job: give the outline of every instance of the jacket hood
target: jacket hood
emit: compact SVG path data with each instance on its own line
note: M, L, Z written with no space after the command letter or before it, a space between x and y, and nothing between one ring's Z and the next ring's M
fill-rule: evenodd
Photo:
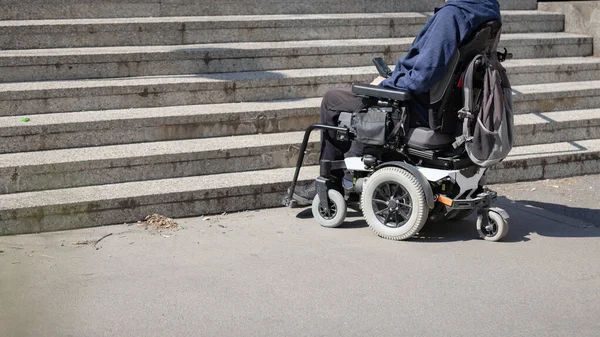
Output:
M500 6L497 0L448 0L441 8L448 6L453 6L461 9L465 15L468 21L472 23L476 27L484 22L478 22L477 18L488 18L492 17L500 19L498 14L500 11Z

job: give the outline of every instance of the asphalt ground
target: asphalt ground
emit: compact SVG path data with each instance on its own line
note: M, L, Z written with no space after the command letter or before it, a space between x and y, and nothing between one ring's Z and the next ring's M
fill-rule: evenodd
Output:
M496 185L491 187L510 200L515 200L533 207L585 221L596 226L600 227L600 202L598 196L600 192L600 175L590 175L577 177L529 182L525 182L510 184Z
M473 219L429 226L415 239L404 242L387 241L376 236L357 213L352 213L343 228L327 229L319 227L306 211L284 208L178 220L184 229L159 233L142 229L135 224L0 238L0 336L14 337L31 336L341 336L598 336L600 331L600 229L586 222L501 197L499 202L511 215L511 232L504 243L490 243L478 239Z

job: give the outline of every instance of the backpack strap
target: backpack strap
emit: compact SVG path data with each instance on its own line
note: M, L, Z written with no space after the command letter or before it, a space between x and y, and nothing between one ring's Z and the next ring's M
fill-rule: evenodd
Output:
M463 119L463 134L457 138L453 145L455 149L472 140L472 138L469 134L469 124L473 116L475 96L474 98L473 78L477 67L486 61L483 54L477 54L471 62L464 73L463 80L463 108L458 112L459 118Z
M409 125L409 115L407 106L403 106L398 108L400 111L399 115L393 122L396 124L388 137L388 142L394 140L394 138L398 138L406 136L407 132L406 131ZM398 109L397 111L395 107L395 114L398 114Z

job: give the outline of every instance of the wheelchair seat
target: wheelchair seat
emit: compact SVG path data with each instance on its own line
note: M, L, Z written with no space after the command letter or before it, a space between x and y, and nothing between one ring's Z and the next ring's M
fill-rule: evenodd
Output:
M428 128L420 127L416 128L410 129L404 138L408 147L414 149L427 151L430 150L442 150L451 147L456 138L450 134L440 133Z

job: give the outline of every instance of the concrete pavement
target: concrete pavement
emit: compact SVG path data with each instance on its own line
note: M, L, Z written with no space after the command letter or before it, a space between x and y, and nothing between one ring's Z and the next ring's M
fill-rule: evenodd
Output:
M184 228L177 232L152 233L127 225L0 238L0 336L362 336L598 336L600 309L600 229L584 222L502 199L500 203L512 214L512 230L506 243L490 243L479 240L472 220L428 227L419 238L406 242L386 241L375 236L356 213L345 227L333 230L321 228L306 213L283 208L179 221ZM97 245L73 245L82 241L94 242L108 233L113 233Z

